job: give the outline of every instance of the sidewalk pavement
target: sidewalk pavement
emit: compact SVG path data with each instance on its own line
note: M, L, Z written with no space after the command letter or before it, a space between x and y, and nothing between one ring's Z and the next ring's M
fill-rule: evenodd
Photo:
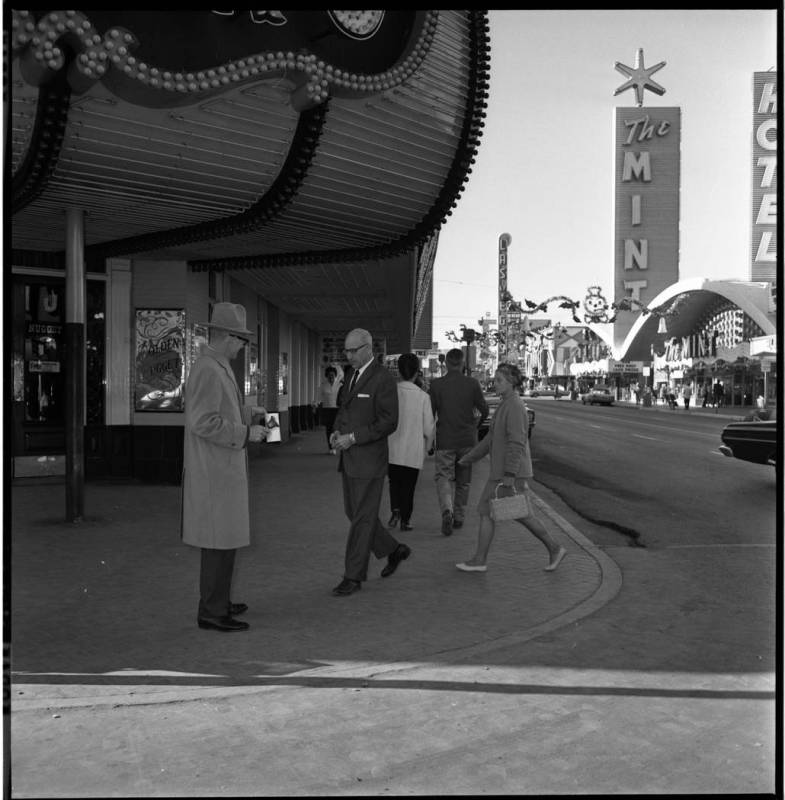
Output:
M462 574L454 565L473 554L478 524L475 506L488 469L487 458L475 466L466 524L449 537L442 536L433 478L433 458L427 458L418 481L411 532L394 534L412 548L412 555L388 579L378 576L386 561L371 558L369 577L358 594L335 598L330 591L341 580L348 523L343 513L341 483L336 457L327 452L322 428L293 435L287 443L250 446L252 545L238 552L232 600L249 604L247 632L231 634L197 628L199 550L182 544L179 537L180 487L104 481L85 484L85 520L76 524L66 523L64 484L14 485L12 489L11 712L81 706L152 704L253 692L266 685L376 676L418 666L438 679L441 669L571 624L599 609L619 592L622 576L615 562L543 501L534 482L535 505L545 525L569 553L556 572L546 573L547 551L535 537L514 522L499 524L486 574ZM383 523L390 515L386 488L381 512Z

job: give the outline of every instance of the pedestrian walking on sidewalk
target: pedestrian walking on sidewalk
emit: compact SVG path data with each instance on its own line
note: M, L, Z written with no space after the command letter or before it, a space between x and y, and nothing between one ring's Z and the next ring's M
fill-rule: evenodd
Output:
M490 455L490 474L479 501L480 525L475 553L471 558L455 565L459 570L467 572L486 572L488 554L495 532L495 522L491 519L489 501L500 485L506 488L498 490L498 496L506 496L514 491L526 492L533 473L528 433L528 414L524 403L517 391L522 382L522 376L517 366L503 362L495 372L496 391L503 398L490 423L490 430L480 443L460 459L465 463L474 462L486 455ZM546 546L549 554L549 562L545 570L551 572L557 568L568 552L556 543L544 525L535 516L532 508L531 516L515 520L528 530Z
M714 401L715 413L718 413L718 409L723 406L724 398L724 387L722 381L718 380L714 383L713 392L713 397Z
M388 470L391 516L387 527L394 528L399 522L401 531L407 531L413 529L410 522L413 509L415 488L426 453L431 448L434 430L434 419L429 395L415 383L419 372L419 358L413 353L406 353L399 357L397 362L400 379L397 386L399 413L397 429L388 438L389 457Z
M706 408L709 400L709 394L706 382L703 382L700 387L699 394L701 400L701 404L702 408Z
M451 535L453 530L462 527L464 521L472 474L471 463L459 464L460 459L476 445L478 425L488 414L488 407L478 380L462 373L464 362L464 353L458 347L447 351L445 359L447 374L431 382L430 391L432 409L436 419L435 436L435 479L437 495L442 519L441 530L445 536Z
M685 411L689 411L690 402L692 394L692 389L690 383L684 385L682 393Z
M320 383L318 405L321 424L325 426L326 438L328 451L331 450L330 441L338 408L338 396L342 383L338 378L337 368L329 365L325 370L325 379Z
M374 359L371 334L366 330L357 328L349 332L345 340L345 353L353 370L349 385L344 387L341 394L342 401L336 419L331 444L339 453L338 469L342 476L344 508L350 524L345 554L344 579L332 590L335 596L345 596L356 593L366 578L371 551L377 559L387 557L387 564L381 572L382 578L392 575L402 561L409 557L411 549L394 538L379 519L380 507L388 461L388 436L394 432L398 423L398 394L395 380L388 370Z
M246 311L242 305L221 302L214 305L211 322L207 323L210 330L210 342L191 369L186 388L184 447L181 514L181 538L187 544L201 548L200 591L197 619L198 627L228 632L247 630L250 625L234 618L248 609L246 604L230 602L230 593L236 550L250 544L247 443L265 441L268 429L263 425L254 423L264 420L265 408L256 406L244 406L230 362L236 357L254 335L246 326Z

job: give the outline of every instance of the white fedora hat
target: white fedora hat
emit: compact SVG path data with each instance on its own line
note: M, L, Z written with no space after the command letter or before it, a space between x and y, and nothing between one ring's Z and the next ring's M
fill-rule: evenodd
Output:
M243 305L226 302L218 302L213 305L211 321L207 323L208 326L221 329L248 338L253 338L254 334L246 328L246 310Z

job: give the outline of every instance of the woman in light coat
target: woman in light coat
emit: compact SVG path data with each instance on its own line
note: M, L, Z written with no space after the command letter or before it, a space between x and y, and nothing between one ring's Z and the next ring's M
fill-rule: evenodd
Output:
M471 463L490 454L490 475L479 501L480 526L475 554L469 559L456 565L459 570L467 572L485 572L488 553L495 533L495 522L491 519L489 501L499 487L498 497L508 496L513 488L518 492L528 491L528 481L533 475L528 434L528 414L518 391L523 379L516 365L504 363L499 365L494 377L495 389L502 399L491 421L488 434L457 463ZM546 571L554 571L565 556L567 551L557 544L543 524L534 515L515 520L546 545L550 558Z
M213 309L209 344L191 368L186 387L181 536L186 544L201 548L200 597L197 617L198 627L229 631L247 630L249 625L232 618L247 609L244 603L231 603L229 596L236 549L250 544L247 460L247 443L264 441L268 430L262 425L251 423L266 413L263 407L244 407L230 362L254 335L245 328L246 316L244 306L228 303L216 303Z
M413 509L415 487L427 451L432 447L434 431L434 419L429 395L414 383L419 371L419 359L414 353L405 353L398 358L398 368L401 379L397 385L399 412L397 429L388 438L388 470L391 516L387 526L393 528L399 523L402 531L412 530L410 520Z

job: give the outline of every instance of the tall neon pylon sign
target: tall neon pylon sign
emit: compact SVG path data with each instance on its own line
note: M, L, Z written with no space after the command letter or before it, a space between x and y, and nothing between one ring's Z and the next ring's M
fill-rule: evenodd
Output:
M508 329L508 316L509 298L507 286L507 279L508 259L507 252L511 242L511 235L503 232L498 239L498 330L504 334L503 341L501 337L498 346L498 360L500 364L506 359L508 351L507 337Z

